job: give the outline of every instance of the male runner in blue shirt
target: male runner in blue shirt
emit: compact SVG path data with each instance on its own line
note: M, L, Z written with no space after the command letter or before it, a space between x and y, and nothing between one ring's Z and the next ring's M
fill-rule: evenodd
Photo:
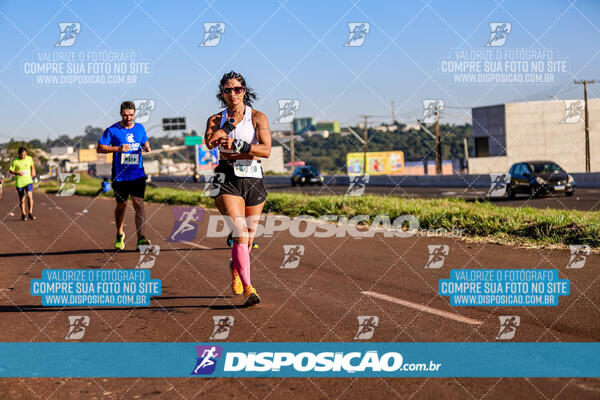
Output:
M134 122L135 112L135 104L129 100L121 103L120 112L122 119L106 129L98 142L97 153L113 153L112 170L112 186L116 201L115 216L117 232L116 236L115 249L123 250L125 246L123 224L128 197L131 195L133 207L135 211L136 232L138 237L137 246L150 244L149 240L144 237L145 214L144 207L144 197L147 177L144 170L142 158L142 150L147 152L151 150L146 132L143 125Z

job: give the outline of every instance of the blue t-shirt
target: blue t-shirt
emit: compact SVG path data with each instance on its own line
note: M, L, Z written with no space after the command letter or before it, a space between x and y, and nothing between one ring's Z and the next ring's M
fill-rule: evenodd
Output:
M124 144L130 144L130 151L125 153L117 152L113 154L112 173L112 181L128 181L146 177L143 166L142 155L142 145L149 141L144 126L135 122L133 127L129 129L125 128L118 122L105 130L98 143L102 145L117 146Z

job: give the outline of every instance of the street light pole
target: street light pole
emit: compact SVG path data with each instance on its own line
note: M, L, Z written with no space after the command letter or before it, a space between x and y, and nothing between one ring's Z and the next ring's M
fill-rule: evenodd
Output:
M368 140L368 118L372 116L368 115L363 115L364 120L363 141L363 174L367 174L367 169L368 165L367 162Z
M585 126L585 153L586 161L585 159L586 167L586 172L591 172L590 157L589 132L588 104L587 95L587 84L592 84L596 82L592 80L583 80L577 81L577 80L573 82L576 84L583 84L584 90L584 114L585 122L584 120Z
M442 173L441 150L440 138L439 121L439 112L437 106L435 109L436 122L435 120L435 158L436 170L436 174L440 175Z

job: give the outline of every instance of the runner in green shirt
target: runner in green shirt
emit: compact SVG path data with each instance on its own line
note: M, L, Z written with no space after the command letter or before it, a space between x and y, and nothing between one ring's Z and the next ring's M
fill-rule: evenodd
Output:
M28 219L36 219L33 213L33 198L32 194L33 188L33 179L36 175L36 173L32 157L27 155L27 149L21 146L18 150L18 157L13 160L10 167L10 172L16 176L16 186L19 198L22 215L21 219L24 221ZM25 193L29 204L29 213L26 212L25 203Z

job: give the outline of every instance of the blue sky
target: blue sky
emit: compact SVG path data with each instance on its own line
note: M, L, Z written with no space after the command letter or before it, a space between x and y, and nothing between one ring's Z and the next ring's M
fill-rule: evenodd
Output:
M0 55L0 117L3 121L0 141L79 135L87 125L106 127L118 119L118 104L126 99L154 99L157 105L146 126L158 123L162 117L186 116L190 127L203 131L207 117L220 109L215 98L218 80L223 73L232 69L241 72L260 97L254 107L265 113L273 123L278 114L277 99L300 99L300 108L296 116L312 116L320 120L339 120L343 124L356 122L362 114L391 116L391 100L395 101L398 119L410 122L412 118L422 116L422 99L444 99L446 106L442 119L448 122L461 122L469 119L471 107L512 101L543 100L551 96L562 98L582 97L582 87L572 84L573 78L600 79L600 2L587 0L578 1L571 5L565 1L475 1L471 2L423 1L220 1L213 3L202 1L48 1L34 2L0 1ZM559 74L557 84L458 84L451 82L451 74L440 71L440 63L456 49L483 49L490 36L489 22L510 22L512 29L503 48L554 49L568 64L568 73ZM150 62L150 73L133 86L66 85L48 86L36 84L33 77L24 73L24 65L37 59L37 52L64 51L83 52L97 50L133 50L137 61ZM73 46L57 48L60 22L79 22L82 29ZM216 47L201 47L205 22L225 22L225 31ZM343 47L348 38L350 22L367 22L371 27L361 47ZM589 86L589 97L599 97L600 84ZM282 129L282 125L272 125L272 130Z

